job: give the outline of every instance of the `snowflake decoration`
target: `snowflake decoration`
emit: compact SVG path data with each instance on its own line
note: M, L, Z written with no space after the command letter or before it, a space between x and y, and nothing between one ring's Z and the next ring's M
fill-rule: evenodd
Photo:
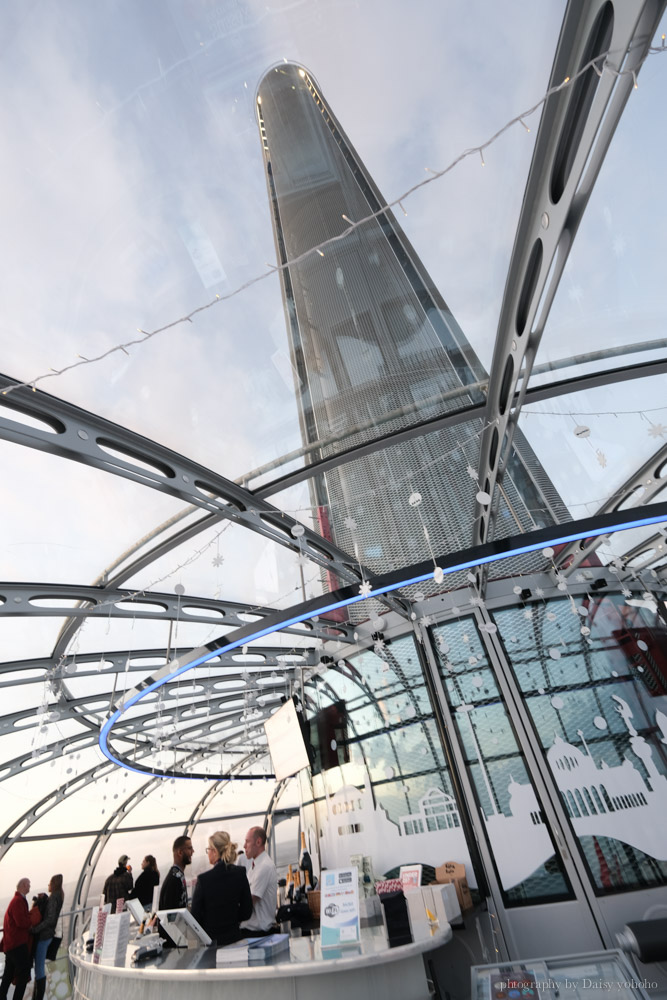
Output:
M523 617L528 620L532 619L534 614L533 609L525 609L523 613Z
M223 564L224 560L224 557L223 557L218 554L214 557L212 561L212 565L215 567L219 567Z
M667 426L660 423L656 424L651 423L648 432L649 436L655 438L661 438L667 435Z
M535 592L537 597L540 599L544 598L545 594L544 588L538 587Z
M467 472L471 479L478 480L479 474L477 470L473 468L469 463L467 467Z
M344 523L346 528L351 532L355 531L358 527L357 523L353 517L349 516L344 519Z
M606 455L600 449L596 449L596 457L599 464L603 469L607 466L608 462Z
M476 595L472 595L469 599L469 604L475 607L484 607L484 600L480 596Z
M365 598L371 594L372 590L372 586L369 581L364 580L359 589L359 594Z
M632 592L627 588L622 588L622 593L624 597L628 598L632 596Z
M427 615L420 618L420 623L423 627L427 627L433 625L433 618Z
M384 640L379 639L374 642L374 653L380 657L384 657L385 653L386 647Z

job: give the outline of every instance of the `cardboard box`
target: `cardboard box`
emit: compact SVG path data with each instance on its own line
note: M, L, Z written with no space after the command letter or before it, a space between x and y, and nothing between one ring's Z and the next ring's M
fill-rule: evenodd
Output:
M464 912L472 908L473 904L470 892L465 875L465 865L453 862L446 862L442 865L435 868L436 877L436 883L441 884L454 883L459 904L462 912Z

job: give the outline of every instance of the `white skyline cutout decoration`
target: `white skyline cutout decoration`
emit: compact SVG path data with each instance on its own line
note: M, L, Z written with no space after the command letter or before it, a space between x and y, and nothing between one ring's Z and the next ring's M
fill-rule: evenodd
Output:
M630 753L642 763L648 775L647 781L628 755L620 765L597 764L580 730L583 751L556 734L546 757L577 836L604 837L621 841L658 860L667 860L667 779L657 768L651 746L633 728L631 708L623 699L613 694L617 711L628 728ZM420 862L437 866L448 860L465 864L469 885L476 886L466 842L455 801L440 788L433 785L419 801L418 812L401 817L398 824L389 818L385 809L375 803L368 771L358 765L343 765L345 777L352 780L332 795L326 795L326 818L321 824L320 852L323 866L332 867L348 864L351 853L371 855L375 872L383 872L405 863ZM554 855L555 849L532 785L519 783L512 776L508 784L509 816L495 809L483 817L503 887L508 890L520 884ZM496 803L482 756L470 724L477 760L491 803ZM663 744L667 744L667 714L657 709L655 719ZM463 705L457 710L469 716L473 706ZM596 716L596 728L606 728L606 721Z

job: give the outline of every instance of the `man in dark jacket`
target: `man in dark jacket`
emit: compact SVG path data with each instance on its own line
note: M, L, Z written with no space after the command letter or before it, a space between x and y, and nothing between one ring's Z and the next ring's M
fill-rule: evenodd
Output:
M118 858L118 866L105 882L103 891L104 893L105 903L110 903L112 907L112 912L115 912L116 901L120 898L126 899L130 896L133 886L133 877L127 869L128 856L125 853Z
M4 917L3 930L3 946L5 954L5 968L0 987L0 1000L7 1000L8 990L12 981L16 976L16 984L13 995L15 1000L22 1000L26 986L30 978L30 961L28 945L31 924L27 896L30 890L30 879L23 878L18 882L15 895L10 902Z
M190 837L186 836L178 836L174 842L172 850L173 856L173 865L162 883L159 900L159 910L167 910L185 908L188 904L188 894L184 868L191 863L194 850Z

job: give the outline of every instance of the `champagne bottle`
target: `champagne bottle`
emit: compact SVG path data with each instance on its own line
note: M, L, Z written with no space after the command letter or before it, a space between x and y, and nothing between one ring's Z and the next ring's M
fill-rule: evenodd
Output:
M298 902L301 898L302 894L300 875L299 869L294 870L294 903Z
M305 832L301 831L301 854L299 866L302 871L307 874L311 889L314 885L313 872L313 867L311 858L306 846Z
M306 894L312 890L312 885L311 885L309 872L306 868L304 871L304 890Z
M293 899L294 893L294 878L292 870L292 866L291 863L288 867L287 882L287 889L286 894L288 902L291 903Z

